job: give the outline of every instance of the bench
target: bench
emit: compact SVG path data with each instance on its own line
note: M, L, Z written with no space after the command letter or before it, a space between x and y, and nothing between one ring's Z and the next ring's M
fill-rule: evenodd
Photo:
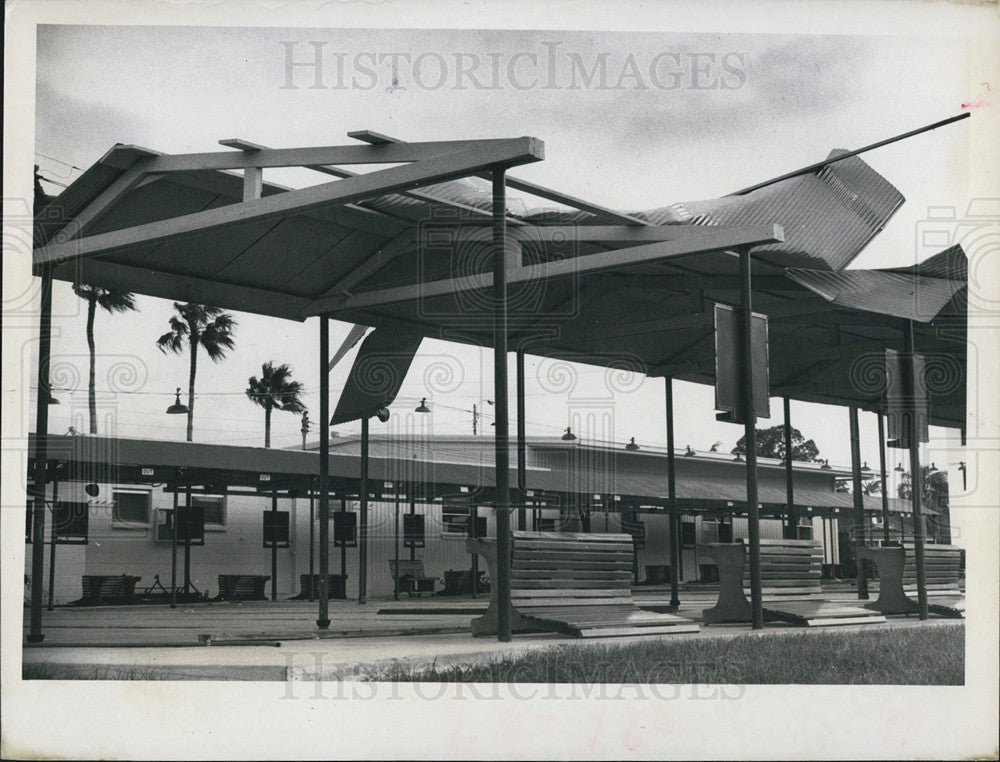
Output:
M820 583L823 557L821 543L810 540L760 540L762 596L765 620L780 621L809 626L823 626L884 623L886 618L860 606L832 602L824 598ZM748 554L746 545L740 543L709 543L706 551L715 558L719 571L719 597L715 607L703 610L704 624L731 623L746 623L752 621L749 585Z
M420 596L424 593L434 594L434 584L438 581L436 577L430 577L425 574L423 560L401 560L389 559L389 566L392 579L398 584L400 593L405 591L410 597L414 595ZM397 568L398 570L398 583L397 580Z
M140 581L141 577L122 574L120 575L82 575L82 598L72 605L99 605L103 603L114 604L133 604L138 602L135 592L136 583Z
M915 558L913 544L901 546L857 547L858 557L872 560L878 568L879 580L879 596L877 600L864 606L885 614L909 614L918 612ZM925 546L925 584L927 592L929 612L943 616L960 618L964 617L965 606L964 597L959 585L961 560L961 549L956 546L930 544Z
M312 593L313 597L318 597L321 575L317 574L300 574L300 593L289 600L304 600L310 598L310 583L312 586ZM327 590L329 599L346 599L346 585L347 575L331 574L328 577Z
M552 631L583 638L594 637L696 632L700 629L693 621L671 614L644 611L635 604L631 591L633 542L632 535L514 531L512 535L511 568L511 602L510 619L512 632ZM495 583L486 613L472 622L473 636L497 634L499 607ZM491 579L497 580L496 540L470 539L466 541L467 551L485 556Z
M220 601L261 601L266 600L265 591L265 585L270 579L270 575L258 575L237 574L233 575L218 575L219 595L213 600Z

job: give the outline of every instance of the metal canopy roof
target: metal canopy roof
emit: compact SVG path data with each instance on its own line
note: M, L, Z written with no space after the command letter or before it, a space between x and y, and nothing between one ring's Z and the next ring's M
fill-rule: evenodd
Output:
M116 146L35 217L35 272L48 264L56 278L297 320L318 314L398 332L489 346L492 342L490 195L480 176L494 166L509 167L542 159L543 147L535 138L405 144L367 132L355 136L371 145L272 150L240 141L225 141L236 151L170 156L131 146ZM873 407L880 395L857 380L858 364L899 343L899 328L877 310L891 283L895 315L927 314L924 301L907 312L906 293L925 294L954 318L947 331L932 323L917 327L917 351L946 356L965 369L964 292L949 265L955 254L911 268L866 273L842 270L883 227L904 200L898 191L857 157L745 194L627 214L509 178L508 185L576 209L508 211L510 346L535 354L709 383L715 378L711 303L739 303L735 248L752 246L754 257L754 310L770 315L772 394L810 401ZM262 167L304 166L342 179L297 191L261 181ZM931 423L964 426L964 382L931 398ZM393 163L389 169L358 175L335 165ZM840 286L831 299L830 283Z

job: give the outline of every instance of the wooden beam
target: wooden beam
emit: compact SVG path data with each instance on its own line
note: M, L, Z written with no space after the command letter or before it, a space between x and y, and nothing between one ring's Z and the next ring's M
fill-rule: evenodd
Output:
M555 191L546 187L508 176L504 179L506 186L518 190L599 216L606 217L626 225L647 226L653 226L650 222L615 210L591 203L573 196ZM403 141L378 133L367 130L347 133L349 137L374 145L399 144L409 145ZM491 175L487 172L475 174L479 178L489 180Z
M34 251L34 261L39 264L77 258L145 244L175 236L213 230L230 224L265 220L290 214L301 214L327 205L347 204L368 198L402 191L439 181L468 175L482 168L500 165L511 166L540 160L544 156L543 144L533 137L479 143L475 148L316 186L268 196L256 200L190 214L80 239L69 244L44 246Z
M263 172L261 167L247 167L244 171L243 202L250 201L261 198L263 177Z
M202 153L160 155L151 158L151 171L164 172L233 169L243 169L249 166L259 166L263 168L342 164L372 164L420 162L478 148L485 149L505 143L508 139L488 140L437 141L433 142L311 147L283 149L263 148L243 149L244 145L254 146L244 141L233 140L231 146L242 148L239 152L222 151ZM521 141L530 138L514 138Z
M512 284L544 279L575 277L595 272L700 253L715 252L730 254L726 250L732 247L773 243L783 240L783 232L778 225L729 229L710 235L697 235L687 239L655 243L581 256L569 259L536 264L513 269L507 275L507 283ZM478 275L402 286L361 293L350 297L336 296L322 297L315 300L305 315L330 314L463 292L492 288L492 275L487 272Z

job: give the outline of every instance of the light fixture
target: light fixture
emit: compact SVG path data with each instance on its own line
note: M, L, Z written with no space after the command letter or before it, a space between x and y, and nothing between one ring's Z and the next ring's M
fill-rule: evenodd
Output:
M895 467L894 471L900 473L904 473L905 469L902 467L901 463L898 463L896 469Z
M577 439L576 435L572 434L571 427L567 427L564 433L561 438L564 441L572 441Z
M867 463L867 461L864 461L863 465L860 470L861 472L866 473L870 473L871 471Z
M374 415L377 417L380 422L386 422L389 420L390 414L389 410L385 407L381 407L375 411Z
M928 474L935 473L938 471L934 462L933 462L928 470Z
M57 405L61 402L51 394L51 392L47 390L43 390L45 404L50 405Z
M689 445L686 445L686 450L684 454L686 456L695 456L696 454L695 450Z
M186 414L189 412L189 408L180 402L180 389L179 386L176 390L175 403L172 404L167 408L166 413L171 415L182 414Z
M832 468L829 464L829 460L827 459L826 458L821 466L822 471L823 470L832 470Z
M639 445L636 444L634 437L631 437L629 442L625 446L625 450L630 451L636 451L640 449Z
M418 413L426 414L431 412L429 408L426 403L426 398L421 398L420 404L416 407L414 411Z
M737 451L734 458L734 462L743 462L743 458L740 452L738 451Z
M91 497L97 497L100 492L98 484L94 483L89 483L85 485L84 489L87 495Z

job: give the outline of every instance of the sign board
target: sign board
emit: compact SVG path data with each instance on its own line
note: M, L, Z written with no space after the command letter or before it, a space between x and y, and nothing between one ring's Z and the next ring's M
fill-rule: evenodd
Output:
M88 540L89 518L89 503L83 502L57 501L54 506L52 517L52 532L56 542L60 544L87 544Z
M928 424L928 406L925 379L925 359L923 355L903 353L887 349L885 353L885 368L886 378L885 401L887 421L887 447L909 449L909 417L912 412L916 417L917 436L919 442L928 442L929 437Z
M421 514L403 514L403 547L408 548L425 548L425 517Z
M742 340L741 314L738 309L727 305L715 304L715 349L716 358L715 409L722 412L717 415L717 420L732 423L744 423L743 403ZM767 315L751 313L751 353L754 389L754 415L759 418L769 418L769 381L768 326Z
M289 547L289 511L280 511L264 510L263 515L263 548L269 548L274 547L285 548Z
M357 513L353 511L338 511L331 514L333 522L333 543L335 547L357 547Z

